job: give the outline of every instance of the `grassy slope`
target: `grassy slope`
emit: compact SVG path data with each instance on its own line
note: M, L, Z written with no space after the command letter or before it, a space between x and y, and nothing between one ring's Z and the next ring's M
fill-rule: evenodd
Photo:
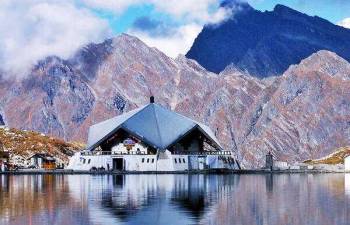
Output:
M305 163L312 164L328 164L332 165L339 164L343 164L344 162L344 158L349 155L350 155L350 146L346 147L345 147L337 149L335 152L325 157L319 159L311 160L306 160Z
M4 129L0 128L0 141L6 149L10 154L10 160L13 163L19 163L16 161L22 161L27 158L36 153L48 153L52 155L57 158L59 163L67 163L70 156L75 152L83 148L85 145L78 143L66 143L65 141L47 136L37 132L31 131L24 131L11 128L11 129L6 128Z

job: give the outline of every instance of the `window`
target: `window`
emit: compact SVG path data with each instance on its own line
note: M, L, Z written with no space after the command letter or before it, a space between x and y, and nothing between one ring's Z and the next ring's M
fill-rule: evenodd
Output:
M152 160L152 163L154 163L154 157Z
M177 159L176 158L174 159L175 163L177 163Z
M90 164L91 160L92 159L88 159L88 164Z
M83 164L85 164L86 160L87 159L83 159Z
M144 158L142 158L142 163L144 163Z
M147 163L149 163L149 158L147 158Z
M183 163L185 163L185 158L183 158Z
M179 163L181 163L181 158L178 159Z

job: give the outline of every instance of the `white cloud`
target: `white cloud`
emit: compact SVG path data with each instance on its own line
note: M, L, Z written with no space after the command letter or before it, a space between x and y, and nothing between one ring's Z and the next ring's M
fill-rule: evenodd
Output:
M148 0L148 2L154 5L157 11L171 15L183 24L177 27L172 27L171 31L172 35L155 35L153 31L149 32L130 28L127 33L138 37L148 45L157 48L169 56L174 58L181 54L186 54L205 24L218 24L231 16L232 10L228 10L223 8L219 8L218 1L216 0L198 0L194 1L184 0Z
M198 0L194 1L184 0L166 0L168 1L160 0L153 0L152 2L159 11L165 12L178 18L192 21L194 20L200 23L215 23L220 21L227 17L228 12L222 8L218 10L210 10L218 7L218 0Z
M21 1L1 0L0 7L0 65L3 70L15 73L24 73L35 63L39 60L50 55L55 55L63 58L67 58L76 51L76 49L88 43L103 40L110 33L107 21L100 19L84 8L79 8L70 1L62 0L53 0L49 1L39 0L27 0Z
M198 0L194 1L186 0L23 0L19 1L9 0L0 0L0 69L17 74L23 74L34 64L39 60L51 55L55 55L62 58L68 58L80 47L89 43L102 41L113 33L107 20L93 12L97 9L103 12L108 11L117 15L121 14L131 6L152 5L156 11L170 16L179 25L175 26L171 35L163 36L155 36L145 31L129 29L127 32L138 37L151 47L156 47L171 57L175 57L179 54L185 54L204 25L208 23L217 23L228 17L230 13L222 8L218 8L218 0Z
M189 50L198 34L202 30L202 26L195 23L184 25L174 29L173 35L169 36L154 36L149 33L136 30L129 30L129 34L136 36L141 40L151 47L155 47L163 52L169 56L174 58L181 54L185 54Z
M350 18L346 18L341 21L337 23L339 24L337 25L342 26L346 28L349 28L350 30Z
M134 5L140 4L144 2L147 2L147 0L141 1L143 0L81 0L81 2L85 4L87 6L92 8L99 9L108 10L117 13L121 13L131 6Z
M107 10L112 11L117 13L121 13L128 8L132 6L143 4L153 5L158 11L162 12L181 19L196 20L207 23L210 22L217 22L225 17L227 12L223 9L217 10L211 10L214 8L218 8L219 4L219 0L81 0L86 6L94 8Z

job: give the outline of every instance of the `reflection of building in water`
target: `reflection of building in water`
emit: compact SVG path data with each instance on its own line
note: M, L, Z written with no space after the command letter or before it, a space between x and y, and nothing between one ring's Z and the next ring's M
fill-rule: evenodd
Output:
M6 150L2 142L0 140L0 171L5 171L6 167L6 164L9 160L9 152L7 151Z
M207 176L188 176L187 179L182 179L185 177L176 177L176 185L172 191L171 200L172 203L184 209L185 212L191 213L194 218L198 218L204 213L205 207L209 207L209 199L206 199L206 190ZM207 205L206 202L204 202L207 201Z
M269 174L265 174L266 190L268 190L268 192L272 193L273 191L273 176L275 176L271 173Z
M348 198L350 198L350 174L346 173L344 175L344 185L345 193Z
M150 104L113 118L94 125L90 127L88 137L88 145L87 149L74 155L70 160L68 168L76 170L95 170L100 169L126 171L172 171L201 170L213 168L238 168L237 162L232 155L230 151L224 151L211 129L207 126L184 116L169 110L155 103L152 97Z
M345 194L349 189L349 177L342 174L285 174L268 176L267 175L229 175L225 176L205 175L132 175L114 176L110 175L100 176L83 175L55 176L8 176L0 175L0 224L76 224L240 224L266 224L270 225L293 224L327 225L331 224L344 225L348 224L350 212Z
M169 218L173 219L179 224L197 223L213 203L218 200L225 197L234 187L238 180L238 176L181 175L120 175L114 176L110 175L101 177L95 180L87 176L86 179L79 182L73 181L74 177L70 178L72 182L82 186L85 185L86 193L90 199L99 199L98 202L94 201L88 205L90 220L97 224L101 223L114 224L121 222L128 222L134 224L169 224ZM77 191L81 188L71 186L69 190L77 190L74 198L80 198L81 192ZM104 214L104 218L101 218L100 214ZM192 222L188 220L191 218Z
M213 175L205 176L200 176L192 175L194 176L189 176L183 181L177 181L173 191L172 192L171 202L179 207L183 209L184 212L189 213L191 217L200 220L206 211L211 207L213 203L222 199L230 192L239 181L239 176L217 176ZM178 178L184 178L183 176Z

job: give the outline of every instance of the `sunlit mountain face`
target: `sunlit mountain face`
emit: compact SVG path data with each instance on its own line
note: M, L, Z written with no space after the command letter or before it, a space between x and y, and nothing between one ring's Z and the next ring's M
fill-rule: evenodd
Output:
M134 36L122 35L99 44L91 44L79 50L72 58L65 60L58 57L49 57L40 61L27 76L20 79L2 78L0 85L1 114L5 123L9 126L21 129L34 130L70 141L85 142L89 126L149 103L149 96L154 95L157 103L210 126L226 149L232 150L245 167L260 166L264 164L265 154L270 151L280 160L291 162L301 161L311 158L320 158L349 143L349 110L350 88L349 77L350 65L346 60L331 52L321 51L305 59L298 65L292 66L281 76L263 80L254 77L234 66L228 68L220 74L211 73L194 61L182 56L175 59L168 57L157 49L151 48Z
M349 29L343 28L318 17L312 17L282 5L278 5L271 11L260 12L243 1L223 1L220 8L232 12L229 17L217 23L206 25L198 36L187 56L181 55L174 59L157 49L147 45L137 37L126 34L119 35L100 42L87 44L77 49L68 57L50 56L39 59L25 74L15 74L0 70L0 124L4 123L10 127L36 131L69 141L86 142L89 126L147 104L151 95L155 96L156 102L163 106L210 126L226 150L231 150L246 168L263 166L266 152L272 152L276 159L289 162L298 162L313 158L320 158L350 143L349 126L350 85L349 81L350 67L348 62L349 56Z

